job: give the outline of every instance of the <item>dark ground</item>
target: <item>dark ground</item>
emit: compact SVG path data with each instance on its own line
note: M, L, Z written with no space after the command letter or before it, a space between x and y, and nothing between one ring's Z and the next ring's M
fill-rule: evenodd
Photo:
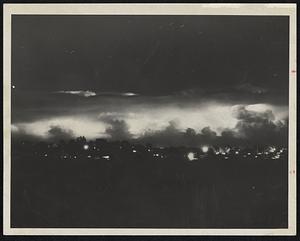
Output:
M185 149L175 148L169 150L169 155L163 158L156 158L144 152L132 153L115 151L111 156L110 160L91 158L78 155L77 159L62 158L55 152L42 157L32 149L12 145L12 180L11 215L12 227L29 228L33 227L48 228L76 227L89 228L119 228L124 227L151 228L286 228L288 217L287 189L288 185L287 155L282 155L280 159L252 158L241 158L233 157L226 160L216 156L211 156L195 161L189 161L180 153Z

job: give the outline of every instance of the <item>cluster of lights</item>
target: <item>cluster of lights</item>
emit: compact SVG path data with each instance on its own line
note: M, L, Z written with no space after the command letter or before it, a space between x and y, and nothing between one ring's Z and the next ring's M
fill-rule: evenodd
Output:
M228 155L240 155L245 158L250 157L259 158L257 157L264 156L268 156L272 159L280 159L281 156L286 148L281 148L279 149L273 146L270 146L263 151L261 152L250 152L242 153L240 149L232 149L228 147L215 149L215 148L211 146L204 145L200 147L200 153L198 153L198 151L194 152L192 151L185 154L185 157L190 161L198 160L200 158L206 157L209 150L212 150L215 155L222 155L224 159L228 159L231 157ZM99 150L100 149L95 146L91 146L87 144L85 144L81 147L86 151L90 149L97 150L95 149ZM105 156L94 157L97 159L103 159L110 160L111 157L108 155L103 155ZM160 153L153 153L153 157L157 157L164 158L166 156ZM71 156L65 155L60 157L66 159L68 159L66 158L77 159L76 155ZM144 151L151 152L152 152L152 148L148 148ZM91 154L87 152L87 158L92 158ZM132 149L132 153L137 153L137 149ZM45 153L41 154L45 157L49 157L47 153ZM50 145L48 145L48 148L53 147ZM164 149L161 147L159 147L159 149ZM201 152L203 154L205 155L200 155ZM119 149L122 149L121 145Z
M280 157L280 155L276 155L272 157L273 161L275 159L279 159Z
M270 153L274 153L276 150L276 148L274 147L269 147L269 151Z

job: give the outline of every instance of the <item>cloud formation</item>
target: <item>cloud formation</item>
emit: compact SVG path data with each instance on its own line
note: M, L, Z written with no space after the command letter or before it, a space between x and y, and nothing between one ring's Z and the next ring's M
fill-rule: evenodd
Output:
M72 130L68 129L64 129L57 125L55 126L51 126L47 133L49 139L54 141L61 140L66 140L74 138L75 136Z
M137 140L146 143L150 143L163 146L197 146L205 144L216 145L269 145L274 144L287 146L288 132L287 120L276 120L272 111L268 110L261 112L250 111L246 109L246 106L237 106L233 112L233 115L238 121L234 128L227 128L222 131L220 135L219 135L208 126L203 128L200 132L192 128L188 128L184 132L177 128L176 122L169 122L169 125L163 130L152 132L147 132Z
M235 135L243 139L249 140L255 143L274 143L278 144L281 142L286 142L288 135L287 120L275 120L275 116L271 110L267 110L263 112L248 111L244 106L240 106L236 108L233 114L239 120L234 129Z
M89 118L81 116L65 117L53 119L43 120L31 123L14 125L14 134L21 135L35 135L41 138L54 140L70 138L76 136L85 136L89 139L102 138L109 138L113 140L129 140L163 146L198 146L203 144L218 145L236 145L275 144L286 145L288 133L287 122L287 113L285 108L277 108L264 104L258 104L254 105L237 105L225 107L216 105L188 108L183 108L171 106L160 109L142 108L136 108L140 111L131 112L128 110L108 112L103 112L97 115L93 118Z
M127 140L132 139L133 136L132 135L129 131L128 125L124 120L114 119L108 116L104 117L101 117L101 119L104 123L108 124L108 126L105 130L105 134L108 135L109 138L113 140Z
M77 96L87 97L96 96L96 93L95 92L86 90L87 91L79 90L65 90L61 91L58 91L54 93L64 94L79 95Z

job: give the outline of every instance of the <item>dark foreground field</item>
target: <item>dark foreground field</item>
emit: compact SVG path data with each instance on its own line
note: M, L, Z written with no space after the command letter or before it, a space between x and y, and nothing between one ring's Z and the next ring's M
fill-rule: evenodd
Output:
M76 158L64 158L50 153L46 156L41 157L32 151L22 151L17 148L12 154L12 176L11 217L12 227L49 227L53 228L68 227L108 227L117 228L121 227L154 228L280 228L287 227L287 156L283 155L278 159L232 157L227 159L216 156L210 156L194 161L189 161L174 149L169 155L163 158L158 158L141 153L127 154L114 153L110 155L110 159L80 156Z

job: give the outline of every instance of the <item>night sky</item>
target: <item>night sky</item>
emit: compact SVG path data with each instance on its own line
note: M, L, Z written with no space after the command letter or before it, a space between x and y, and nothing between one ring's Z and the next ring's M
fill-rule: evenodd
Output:
M158 143L164 136L164 145L177 134L185 132L187 128L192 128L202 141L209 130L208 135L224 136L229 133L232 138L254 139L248 133L263 133L262 141L269 141L269 137L280 142L287 130L286 123L288 117L289 37L289 17L255 16L39 16L19 16L12 17L12 130L15 137L27 137L46 138L84 135L88 138L106 137L116 139L141 139L145 138Z

